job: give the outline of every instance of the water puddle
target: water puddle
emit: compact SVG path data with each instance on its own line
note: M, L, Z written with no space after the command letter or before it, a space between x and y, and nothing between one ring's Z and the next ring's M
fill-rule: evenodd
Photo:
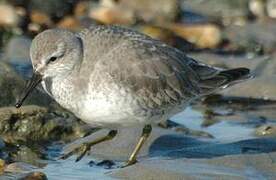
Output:
M107 174L110 170L105 169L100 167L90 167L88 163L92 160L88 157L85 157L80 161L77 164L75 161L76 156L66 160L58 161L50 161L46 167L42 170L45 174L47 174L48 179L55 180L65 180L76 179L80 180L97 179L109 180L114 178L109 177Z
M254 138L254 132L255 128L251 126L244 126L239 123L237 123L234 121L221 121L210 126L206 127L202 127L203 122L204 124L204 119L203 114L199 111L194 110L190 107L187 108L187 109L180 113L172 117L171 120L179 124L181 124L187 127L188 128L195 130L199 130L207 132L212 135L215 139L216 140L220 142L230 142Z

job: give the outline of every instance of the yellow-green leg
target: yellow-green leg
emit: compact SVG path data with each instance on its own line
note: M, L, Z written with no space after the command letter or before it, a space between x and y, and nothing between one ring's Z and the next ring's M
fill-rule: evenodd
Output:
M139 152L145 142L149 136L152 130L152 129L151 125L145 125L143 129L142 134L136 146L128 160L122 167L125 167L136 163L137 161L136 159Z
M85 154L90 151L90 150L92 146L100 143L106 141L113 139L116 135L117 134L117 130L111 130L106 136L102 137L99 138L91 142L85 143L78 147L68 153L63 155L61 158L62 159L66 159L76 153L81 152L79 156L77 157L76 162L77 162L82 159Z

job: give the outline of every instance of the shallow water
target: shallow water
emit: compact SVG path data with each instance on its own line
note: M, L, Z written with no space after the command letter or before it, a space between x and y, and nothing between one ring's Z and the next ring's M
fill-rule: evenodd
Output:
M113 178L108 177L107 174L110 170L108 170L98 167L91 167L87 164L92 160L87 157L84 157L80 162L76 163L75 162L75 157L72 157L72 158L62 161L49 162L49 163L42 171L47 174L47 177L52 180L63 180L76 179L80 180L95 179L106 179L106 180L111 179Z
M182 124L191 129L195 130L199 130L207 132L215 137L214 141L215 140L221 142L231 142L254 138L253 133L255 128L253 127L244 126L238 123L236 123L232 121L222 121L212 125L208 127L202 127L203 122L204 120L203 115L201 112L194 110L190 107L187 108L187 109L171 118L171 120L179 124Z
M240 150L243 145L252 147L250 139L257 138L253 136L254 126L247 126L241 123L230 121L222 121L208 127L202 127L201 125L204 119L202 113L189 107L189 108L170 119L173 121L182 124L191 129L204 131L213 135L215 139L204 139L201 144L199 139L198 144L184 149L174 150L171 152L166 152L169 157L184 157L193 159L211 157L216 157L233 154L241 154ZM49 161L48 165L41 170L46 173L49 179L58 180L79 179L83 180L90 179L111 179L108 174L116 169L110 170L95 166L91 167L88 164L92 157L85 157L79 162L75 164L75 157L73 156L67 160ZM238 177L246 174L243 170L239 171L227 168L228 167L212 166L207 164L197 163L189 164L189 168L184 171L190 174L195 174L199 171L207 173L216 175L220 174L225 175L235 175ZM142 160L145 162L158 159L163 159L166 155L164 157L160 156L151 156ZM248 169L247 173L254 174L252 170ZM253 145L260 142L252 140ZM198 156L205 152L205 156ZM56 150L54 147L49 153ZM153 144L153 148L156 146Z

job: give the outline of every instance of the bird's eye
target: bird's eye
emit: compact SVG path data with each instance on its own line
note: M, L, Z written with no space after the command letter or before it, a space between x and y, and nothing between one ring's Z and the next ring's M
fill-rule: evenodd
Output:
M53 62L57 60L57 57L51 57L49 60L49 62Z

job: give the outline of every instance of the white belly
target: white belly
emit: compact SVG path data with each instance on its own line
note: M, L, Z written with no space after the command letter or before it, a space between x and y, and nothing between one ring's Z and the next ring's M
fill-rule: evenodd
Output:
M143 113L138 104L133 96L122 89L118 89L118 87L113 87L100 91L96 92L94 91L89 93L83 101L81 106L80 111L77 115L84 121L89 124L93 126L113 126L111 127L118 126L132 126L140 124L147 124L148 120L146 116L142 116Z

